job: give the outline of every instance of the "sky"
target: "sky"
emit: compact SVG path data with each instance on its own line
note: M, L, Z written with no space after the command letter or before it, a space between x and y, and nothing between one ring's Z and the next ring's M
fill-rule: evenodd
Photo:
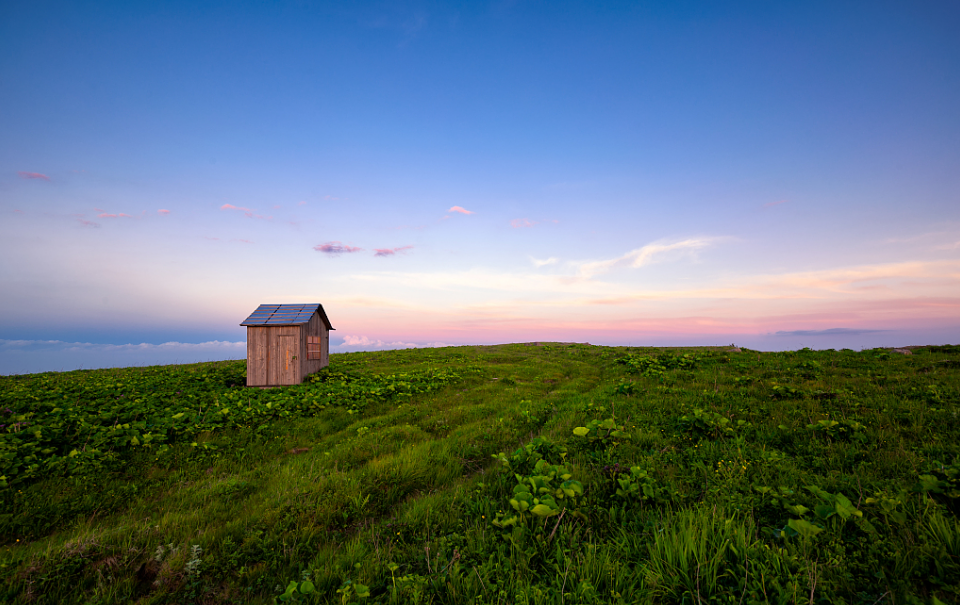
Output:
M960 4L952 0L908 2L338 2L60 2L0 2L0 374L244 358L245 331L239 324L261 303L322 303L333 325L331 352L410 347L552 341L641 346L739 345L767 351L960 343L960 25Z

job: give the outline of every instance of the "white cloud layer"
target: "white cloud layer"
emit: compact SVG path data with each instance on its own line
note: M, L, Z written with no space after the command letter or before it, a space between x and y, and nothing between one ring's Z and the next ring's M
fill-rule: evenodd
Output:
M718 238L708 238L690 238L672 243L660 242L655 242L630 251L617 258L605 260L579 263L579 273L582 277L589 278L616 268L625 266L633 268L639 268L646 265L673 259L688 255L693 255L696 251L717 243Z
M246 342L212 341L197 343L184 343L173 341L159 344L145 343L110 344L79 342L69 342L57 340L20 340L0 339L0 374L16 374L49 371L66 371L78 369L86 369L191 363L232 359L244 359L246 355Z
M551 257L543 260L532 257L530 259L534 266L537 268L548 265L556 264L560 260L556 257Z
M331 346L331 352L361 351L378 350L386 350L406 348L429 348L450 346L442 342L421 343L405 342L401 341L387 342L377 339L372 339L365 335L357 336L349 335L345 335L343 343Z

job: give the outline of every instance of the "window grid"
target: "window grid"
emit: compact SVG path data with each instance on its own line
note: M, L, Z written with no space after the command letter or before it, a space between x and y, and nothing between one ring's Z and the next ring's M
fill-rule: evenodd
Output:
M307 336L307 360L321 360L321 338L317 336Z

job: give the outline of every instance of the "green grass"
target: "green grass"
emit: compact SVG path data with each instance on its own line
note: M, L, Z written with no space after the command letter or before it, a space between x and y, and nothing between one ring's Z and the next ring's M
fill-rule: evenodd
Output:
M0 602L9 603L730 603L960 603L960 347L926 347L906 356L881 350L766 353L717 349L649 349L552 344L430 349L332 355L330 367L296 388L245 389L243 361L0 377Z

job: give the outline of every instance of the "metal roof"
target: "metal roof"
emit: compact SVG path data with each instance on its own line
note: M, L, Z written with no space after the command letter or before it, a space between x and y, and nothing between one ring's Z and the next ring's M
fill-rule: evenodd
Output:
M268 326L299 325L308 323L313 314L319 312L321 318L328 330L334 330L323 309L322 304L261 304L240 326Z

